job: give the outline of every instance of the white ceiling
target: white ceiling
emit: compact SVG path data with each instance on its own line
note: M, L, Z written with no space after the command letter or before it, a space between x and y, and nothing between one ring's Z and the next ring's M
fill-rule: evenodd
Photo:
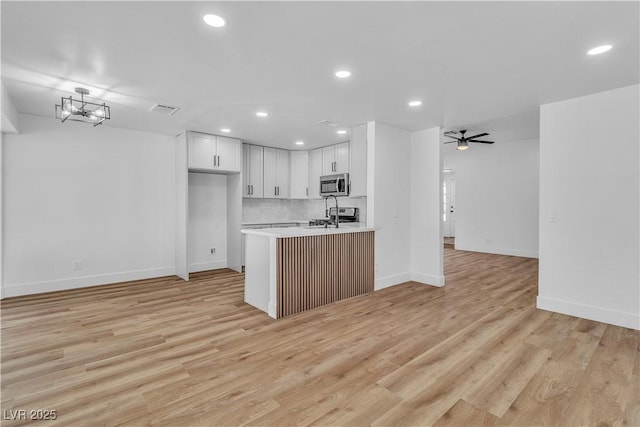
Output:
M316 124L325 119L349 126L373 120L382 121L410 131L436 126L494 132L486 126L503 117L515 117L528 134L537 129L538 108L541 104L639 83L639 2L148 2L1 2L2 79L19 112L52 117L61 96L69 96L76 86L88 87L96 98L111 104L112 118L106 125L173 135L184 129L220 134L220 127L231 128L231 135L254 143L295 149L294 140L303 139L309 149L343 140L332 128ZM156 102L182 108L173 117L163 117L148 111ZM206 26L201 19L208 12L226 17L228 25L221 29ZM586 50L608 42L615 47L603 56L587 56ZM349 68L353 76L344 80L336 79L334 71ZM424 103L420 108L408 108L407 101L420 98ZM269 118L261 119L254 115L257 110L269 111Z

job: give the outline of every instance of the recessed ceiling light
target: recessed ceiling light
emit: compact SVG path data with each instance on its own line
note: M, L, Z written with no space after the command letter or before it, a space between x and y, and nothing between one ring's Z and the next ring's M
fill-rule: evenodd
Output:
M338 129L337 134L343 135L347 133L347 130L339 130Z
M587 53L587 54L592 55L596 55L609 51L612 47L612 45L603 45L590 49Z
M346 78L350 77L351 74L352 73L346 70L340 70L342 71L338 71L335 73L336 77L342 78Z
M221 128L220 131L226 133L228 133L232 131L228 128Z
M267 117L268 115L268 113L267 112L259 111L260 112L256 112L256 116L261 117Z
M304 145L304 142L302 141L296 141L295 144L298 145Z
M208 14L203 17L204 22L209 25L213 27L219 28L225 26L226 24L226 20L221 17L217 15L212 14Z
M416 100L412 101L411 100L408 104L409 106L414 107L422 105L422 101Z

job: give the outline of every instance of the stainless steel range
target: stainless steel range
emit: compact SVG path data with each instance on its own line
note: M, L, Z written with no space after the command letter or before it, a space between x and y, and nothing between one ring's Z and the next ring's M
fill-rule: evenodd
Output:
M359 208L355 207L338 207L337 210L337 217L338 223L348 223L359 222ZM326 227L336 224L336 207L329 208L329 218L315 219L309 221L309 226Z

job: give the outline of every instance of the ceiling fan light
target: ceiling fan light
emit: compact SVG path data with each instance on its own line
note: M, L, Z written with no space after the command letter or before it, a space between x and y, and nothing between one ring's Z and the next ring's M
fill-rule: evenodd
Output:
M457 146L457 150L466 150L469 148L468 141L465 141L459 140Z

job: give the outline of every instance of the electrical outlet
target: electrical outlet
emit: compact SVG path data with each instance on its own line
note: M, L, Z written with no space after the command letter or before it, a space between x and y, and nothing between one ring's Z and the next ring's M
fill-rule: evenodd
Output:
M74 271L78 271L82 269L82 262L79 260L73 260L72 263L72 268Z
M210 250L210 254L212 254L212 255L216 253L216 248L211 248Z

